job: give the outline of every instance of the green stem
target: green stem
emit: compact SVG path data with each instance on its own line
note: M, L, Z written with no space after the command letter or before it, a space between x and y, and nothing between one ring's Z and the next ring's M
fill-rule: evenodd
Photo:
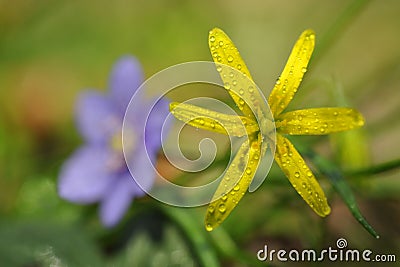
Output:
M396 159L391 161L380 164L373 166L368 167L363 169L351 171L347 173L351 176L369 176L378 174L394 170L398 168L400 168L400 159Z
M188 209L163 205L161 205L163 212L173 220L183 231L191 243L198 258L202 266L209 267L216 267L220 266L217 256L215 252L212 248L206 237L206 232L205 228L200 225Z
M214 245L218 250L221 254L228 258L233 259L239 261L247 266L266 266L265 263L261 263L257 258L256 255L250 255L240 250L230 236L224 229L221 225L219 228L210 233L210 235L213 241Z
M312 162L322 174L326 176L332 184L335 190L340 196L347 206L352 214L357 220L370 234L376 238L380 238L378 234L362 215L359 209L352 191L350 187L346 181L340 169L334 164L328 160L320 156L311 150L307 150L303 149L303 154L308 156L312 161Z
M314 54L312 59L315 63L320 56L320 54L325 53L334 45L335 41L339 39L338 37L346 28L352 21L356 17L358 16L371 0L356 0L351 2L337 18L331 26L326 30L324 35L320 39L317 46L316 46Z

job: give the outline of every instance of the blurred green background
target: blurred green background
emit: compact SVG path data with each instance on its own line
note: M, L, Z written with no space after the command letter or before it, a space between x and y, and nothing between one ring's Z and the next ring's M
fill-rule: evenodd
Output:
M256 252L266 244L272 249L309 248L320 249L335 245L337 238L346 238L351 248L370 249L376 253L400 255L400 181L399 177L400 91L400 2L396 0L376 1L320 1L314 0L292 1L179 1L127 1L65 1L1 0L0 8L0 266L257 266ZM306 28L315 29L317 36L317 47L303 84L289 109L297 109L309 107L348 105L357 108L366 117L366 125L361 130L327 137L295 137L294 141L317 152L331 161L342 171L353 190L362 213L382 237L376 240L357 223L325 177L319 176L332 207L332 214L324 220L314 215L291 187L279 169L274 165L269 177L258 191L245 197L237 208L220 228L211 233L206 232L203 225L204 208L181 209L167 206L148 198L135 201L120 225L113 229L105 229L99 223L95 206L78 206L59 199L56 189L57 177L61 164L83 142L74 125L74 101L81 90L87 88L107 89L109 72L113 63L122 55L133 54L142 63L146 77L174 64L197 60L211 60L207 42L208 31L216 26L226 31L238 47L257 84L268 94L280 72L297 37ZM284 263L272 262L272 266L284 266ZM216 97L229 98L216 92Z

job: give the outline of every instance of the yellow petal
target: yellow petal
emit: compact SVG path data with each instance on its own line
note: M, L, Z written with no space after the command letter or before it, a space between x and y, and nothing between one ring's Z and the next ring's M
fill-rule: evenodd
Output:
M193 105L181 103L174 102L170 104L170 110L173 115L178 119L194 127L203 129L232 136L237 136L239 137L252 134L252 133L260 131L256 122L249 119L243 116L231 115L221 113Z
M253 111L258 118L269 117L268 114L263 114L267 109L269 111L265 98L254 83L248 69L240 55L238 50L231 40L221 29L215 28L209 32L209 46L213 59L217 66L217 69L224 83L225 88L230 94L236 104L246 117L254 120Z
M224 221L236 206L246 192L252 179L254 176L260 160L260 149L261 145L259 141L257 140L252 141L246 140L241 146L227 170L214 195L213 200L208 207L205 219L206 230L211 231L214 229ZM249 147L249 141L251 145Z
M312 109L298 110L281 114L277 117L276 123L277 131L282 134L299 135L320 135L344 131L360 127L364 125L364 120L361 114L356 110L349 108L314 108Z
M278 79L270 95L268 100L272 113L276 116L282 112L287 106L294 96L302 80L303 76L307 70L307 66L313 52L315 41L315 33L311 30L307 30L302 33L294 46L284 69L281 75Z
M322 189L304 160L288 139L279 134L276 135L277 141L275 155L275 160L288 178L290 182L295 189L306 202L319 216L324 217L330 213L330 208L328 204L324 193Z

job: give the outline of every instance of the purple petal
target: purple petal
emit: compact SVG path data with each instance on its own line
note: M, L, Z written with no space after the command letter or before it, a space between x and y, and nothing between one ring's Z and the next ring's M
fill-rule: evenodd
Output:
M150 163L155 162L157 154L155 153L151 153L147 154L146 151L139 149L138 148L132 156L127 155L127 160L129 160L129 166L135 181L138 186L136 192L135 190L135 195L140 196L144 195L143 190L147 191L150 190L154 182L156 174L152 164ZM152 151L147 151L150 152Z
M99 201L106 193L113 179L115 179L111 171L108 167L109 161L112 154L104 148L93 146L87 146L79 149L64 163L59 176L58 190L61 197L72 202L81 203L93 203Z
M137 186L129 174L128 175L122 176L118 178L110 189L109 192L102 202L100 208L100 217L103 224L108 227L111 227L117 224L123 216L129 207L133 199L134 193L137 189Z
M147 120L145 136L146 147L153 153L157 153L161 146L161 142L162 138L161 135L161 131L168 132L170 128L169 120L168 123L164 124L169 113L169 102L165 99L161 99L155 106ZM165 133L164 136L165 138Z
M79 131L89 143L100 143L104 144L109 141L112 135L121 130L122 124L122 119L112 102L104 95L95 91L87 91L81 94L77 102L77 122Z
M131 98L137 89L143 82L143 73L141 67L139 63L134 57L130 56L125 56L120 59L114 66L111 75L110 79L110 83L111 97L120 108L120 110L124 113L126 109Z

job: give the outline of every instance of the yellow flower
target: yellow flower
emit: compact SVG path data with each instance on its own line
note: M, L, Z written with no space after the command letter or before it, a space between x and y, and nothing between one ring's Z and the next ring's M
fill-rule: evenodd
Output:
M242 144L227 170L208 207L205 222L206 228L209 232L223 222L238 203L247 190L255 174L261 158L266 149L265 141L269 138L264 135L272 131L263 118L268 117L269 111L261 94L255 85L248 70L237 49L230 39L222 30L215 28L209 32L209 42L210 50L225 87L244 116L236 116L224 114L187 104L171 103L170 110L175 117L193 126L211 131L238 136L248 136ZM354 109L342 107L336 108L313 108L282 113L293 98L307 70L307 66L315 45L315 33L311 30L307 30L302 33L294 46L286 65L281 75L278 79L269 97L268 102L276 128L276 146L274 159L285 174L294 188L305 201L319 216L324 217L331 212L324 193L312 172L294 146L284 135L322 135L351 129L362 126L364 122L362 115ZM241 76L233 74L230 68L238 70Z

